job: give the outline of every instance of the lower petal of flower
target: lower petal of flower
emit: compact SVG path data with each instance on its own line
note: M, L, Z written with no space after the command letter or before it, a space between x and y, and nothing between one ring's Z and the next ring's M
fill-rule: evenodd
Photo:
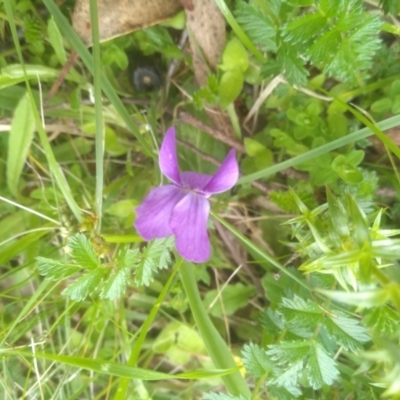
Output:
M179 254L186 260L198 263L204 262L208 260L210 256L210 243L207 228L207 224L210 208L208 200L203 196L196 193L190 192L181 200L177 203L172 212L170 221L170 225L175 236L176 247Z
M138 233L146 240L171 236L173 233L169 223L173 209L180 200L185 196L186 192L176 186L170 185L165 185L151 190L140 206L136 208L136 212L137 216L134 225Z

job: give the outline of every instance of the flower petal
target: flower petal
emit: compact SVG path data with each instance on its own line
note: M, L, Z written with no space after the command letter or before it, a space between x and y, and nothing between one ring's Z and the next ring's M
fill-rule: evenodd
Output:
M178 160L176 147L175 127L170 127L167 131L165 135L160 149L159 156L159 164L162 174L176 184L180 185L181 181L180 177Z
M234 186L238 179L239 175L239 171L238 164L236 158L236 154L234 149L231 149L227 156L215 174L212 178L203 189L204 192L211 194L220 193L228 190Z
M141 205L136 208L137 217L134 225L137 231L145 240L149 240L157 238L162 238L167 237L173 234L172 230L169 223L173 209L176 205L186 194L183 190L173 185L165 185L151 190L146 197Z
M181 173L181 181L183 186L189 188L193 190L202 190L212 178L212 175L200 174L193 172L188 171L186 172Z
M209 201L203 196L190 191L174 208L171 216L170 225L175 235L175 242L178 253L186 260L198 263L204 262L208 260L210 256L210 243L207 230L207 224L210 208Z

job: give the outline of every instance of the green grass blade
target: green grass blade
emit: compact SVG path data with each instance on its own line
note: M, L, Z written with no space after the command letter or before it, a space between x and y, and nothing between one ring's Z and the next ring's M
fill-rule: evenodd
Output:
M181 279L194 319L203 339L208 352L215 366L222 369L236 369L237 366L232 356L231 352L210 319L205 309L199 293L196 280L194 276L193 266L184 262L180 269ZM237 396L241 395L250 399L251 393L247 384L241 373L237 371L222 378L227 389L230 393Z
M211 212L212 216L228 229L231 232L247 247L251 249L253 252L259 256L261 260L265 261L271 264L282 272L288 276L297 283L308 291L312 291L310 287L296 276L290 271L270 256L257 247L252 241L243 235L237 230L223 219L218 216L215 213Z
M93 50L94 68L93 73L94 79L95 119L96 133L95 131L96 175L96 212L98 220L96 228L96 232L100 233L101 226L103 195L104 165L104 145L105 141L104 132L104 127L102 111L101 74L102 74L101 65L101 56L99 38L98 13L96 0L90 0L90 13L92 30Z
M222 13L236 35L243 44L257 59L261 61L266 61L263 55L252 42L237 22L235 18L227 6L224 0L214 0Z
M28 79L26 78L26 85L32 109L42 146L48 162L51 171L56 181L58 186L71 210L79 222L82 220L82 212L72 195L70 188L61 169L56 160L46 133L43 128L36 103ZM24 68L24 62L16 28L16 26L13 14L11 2L10 0L6 0L4 3L13 38L14 44L21 64ZM26 72L24 69L24 74L26 76Z
M10 192L16 197L18 190L18 185L22 172L34 134L35 122L28 93L26 93L17 105L12 121L11 128L9 135L7 159L7 182Z
M207 379L224 376L232 372L232 370L200 370L177 374L169 374L141 368L129 366L114 362L108 361L101 359L94 359L77 356L69 356L47 353L39 353L35 352L34 356L38 358L43 358L48 360L57 362L103 374L115 376L128 379L136 379L144 381L179 379L191 380L198 379ZM0 354L12 356L34 357L33 353L21 350L15 350L1 349Z
M155 317L163 302L165 297L167 294L182 263L182 259L179 259L176 263L166 283L160 293L156 301L143 324L141 327L139 335L135 342L130 355L128 362L128 366L136 366L141 350L148 332ZM122 400L126 399L126 394L129 384L129 380L125 379L121 379L115 395L113 400Z
M10 245L5 247L4 249L0 247L0 265L3 265L10 260L23 252L26 248L34 243L39 241L43 236L49 233L48 229L42 231L34 232L26 235L16 241Z
M43 2L50 13L53 17L62 33L68 40L90 72L94 74L94 67L93 58L72 27L53 0L43 0ZM124 121L126 125L132 132L142 146L144 151L149 155L154 158L156 157L151 148L133 122L128 112L110 83L103 73L101 75L101 80L102 90L113 105L115 109Z
M19 314L14 317L14 319L10 325L8 325L6 330L3 334L0 340L0 349L8 342L13 344L12 335L16 326L29 314L35 310L44 298L52 293L51 286L55 286L54 282L46 280L44 280L36 289L32 296L29 299Z
M275 165L245 176L238 180L239 185L251 182L255 180L268 177L281 171L322 155L336 149L367 137L375 133L369 128L364 128L351 134L331 142L285 161ZM400 116L395 116L376 124L382 130L386 130L394 127L400 125Z
M346 103L335 96L335 100L339 102L344 107L353 114L356 118L370 129L382 142L386 147L390 150L400 159L400 150L396 144L386 136L378 126L367 118L360 112L355 108Z

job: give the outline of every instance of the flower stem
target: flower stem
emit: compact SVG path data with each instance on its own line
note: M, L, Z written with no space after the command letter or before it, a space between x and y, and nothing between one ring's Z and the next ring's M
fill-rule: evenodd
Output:
M183 263L180 270L181 279L194 319L206 346L208 352L215 365L216 368L227 369L237 367L230 350L225 342L222 338L210 319L204 308L198 289L196 280L193 273L193 267L187 263ZM245 380L238 370L237 372L222 377L222 378L227 389L230 393L237 396L241 395L248 399L251 397L251 393Z
M133 346L129 359L127 363L128 366L134 366L136 365L144 342L147 334L151 327L153 321L171 286L176 274L181 266L183 259L178 259L171 273L171 274L159 295L150 312L143 324L140 330L140 333ZM126 394L130 380L125 378L121 379L115 395L113 400L124 400L127 398Z

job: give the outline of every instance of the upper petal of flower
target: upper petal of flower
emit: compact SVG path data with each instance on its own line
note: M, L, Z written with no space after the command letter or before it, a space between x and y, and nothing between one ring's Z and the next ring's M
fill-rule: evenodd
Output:
M155 188L150 191L140 206L136 208L137 217L134 225L137 231L145 240L149 240L157 238L162 238L167 237L173 234L172 230L169 223L173 209L176 205L186 194L183 190L173 185L165 185L160 187Z
M200 174L199 174L195 172L187 171L180 174L182 186L189 188L193 190L203 190L203 189L212 178L212 175Z
M210 194L220 193L230 189L234 186L238 179L239 175L239 171L238 164L236 158L236 154L234 149L231 149L228 154L215 174L212 178L203 189L203 191Z
M170 221L170 225L175 235L175 242L178 253L186 260L198 263L204 262L208 260L210 256L210 243L207 230L207 224L210 208L207 198L201 195L191 192L189 192L173 209Z
M162 173L169 179L176 184L180 185L181 183L179 168L176 146L175 127L170 127L167 131L165 135L160 149L159 156L159 165Z

